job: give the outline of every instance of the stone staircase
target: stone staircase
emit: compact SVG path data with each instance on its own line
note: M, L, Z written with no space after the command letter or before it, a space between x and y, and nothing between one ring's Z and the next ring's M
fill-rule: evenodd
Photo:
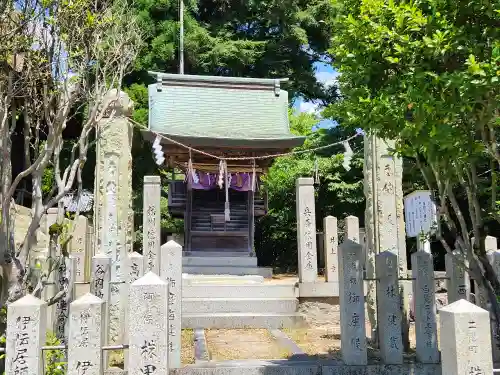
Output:
M185 254L183 258L183 273L198 275L234 275L238 276L249 275L258 275L268 278L272 278L272 268L262 267L257 267L257 257L250 257L248 253L243 253L235 252L231 253L221 252L198 252L194 251Z
M275 329L293 327L301 324L303 318L297 313L298 303L298 290L294 284L279 284L275 285L262 282L264 278L239 276L216 276L212 277L183 275L183 326L187 328L203 328L207 329L220 328L262 328Z

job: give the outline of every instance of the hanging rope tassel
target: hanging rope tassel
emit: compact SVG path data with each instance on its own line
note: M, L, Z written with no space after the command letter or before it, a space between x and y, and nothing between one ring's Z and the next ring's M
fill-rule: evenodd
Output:
M229 191L230 177L228 173L227 167L227 163L228 162L224 161L224 171L226 183L225 186L225 197L226 197L224 214L225 216L225 221L228 222L230 221L230 212L229 195Z
M314 165L314 174L315 184L318 185L319 185L320 181L319 176L319 171L318 160L316 157Z
M189 149L189 157L187 169L188 188L190 189L194 181L195 175L194 177L194 172L192 160L191 149Z
M256 164L255 159L252 159L253 164L252 167L252 175L251 186L251 190L255 192L256 190Z
M217 183L220 189L222 189L224 184L224 162L222 159L219 164L219 172L218 181Z

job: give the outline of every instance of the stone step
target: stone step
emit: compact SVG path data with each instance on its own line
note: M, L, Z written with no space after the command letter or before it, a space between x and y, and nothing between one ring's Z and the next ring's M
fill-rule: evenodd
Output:
M264 278L259 275L247 275L243 276L231 275L203 275L183 274L183 285L204 285L208 286L213 285L227 284L228 285L261 284L264 282ZM205 296L201 293L198 297L202 298Z
M292 314L266 313L262 314L250 313L228 313L206 314L182 314L182 327L196 329L196 328L213 329L260 329L258 328L275 329L290 328L303 326L304 322L304 318L298 314Z
M208 257L200 256L198 257L183 257L182 262L184 266L227 266L250 267L257 267L257 258L255 257L216 257Z
M266 267L254 267L228 266L183 266L183 273L193 274L210 275L259 275L268 278L272 278L272 268Z
M183 252L183 256L188 257L190 256L195 257L199 256L202 257L249 257L249 255L248 250L245 251L237 252L223 251L185 251Z
M184 284L183 289L183 298L237 298L241 297L250 298L294 298L298 297L298 289L292 284L280 284L276 285L266 284L241 284L205 285L201 284L197 285L188 285Z
M183 298L182 303L182 308L183 314L203 314L226 313L270 313L293 314L297 311L298 301L296 298Z

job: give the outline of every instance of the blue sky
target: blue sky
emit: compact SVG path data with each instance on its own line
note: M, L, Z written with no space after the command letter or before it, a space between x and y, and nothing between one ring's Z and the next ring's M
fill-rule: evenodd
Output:
M323 63L314 63L314 67L316 71L316 76L317 80L327 86L333 84L337 78L338 74L330 65ZM313 101L306 101L302 98L298 98L294 103L293 107L299 112L314 113L319 116L321 109L322 109L317 102ZM334 122L330 120L323 120L317 125L320 127L329 127L334 126Z

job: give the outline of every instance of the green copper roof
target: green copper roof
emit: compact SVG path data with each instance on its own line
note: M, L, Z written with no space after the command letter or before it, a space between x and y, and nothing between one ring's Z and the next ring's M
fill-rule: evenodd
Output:
M281 146L294 147L303 143L304 138L295 136L289 132L288 111L288 93L280 88L280 80L182 75L156 73L158 82L149 86L149 130L174 137L234 141L244 144L246 139L255 145L259 140L265 143L276 140Z

